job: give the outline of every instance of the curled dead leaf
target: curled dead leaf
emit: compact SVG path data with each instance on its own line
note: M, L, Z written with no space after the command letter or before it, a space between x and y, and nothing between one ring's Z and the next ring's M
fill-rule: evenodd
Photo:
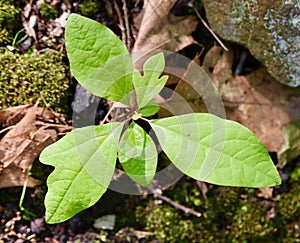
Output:
M55 114L42 108L35 106L26 106L21 106L0 110L0 121L4 127L8 126L1 131L9 130L2 138L0 141L0 188L15 186L21 186L25 183L26 174L31 168L34 161L45 147L56 141L58 134L64 125L57 126L49 124L49 120L55 120ZM41 183L39 180L29 177L28 186L34 186ZM69 127L65 125L65 130L69 129Z
M196 28L198 23L198 20L192 16L181 17L177 17L170 14L170 11L177 1L175 0L162 1L158 0L145 0L144 3L144 7L143 16L141 21L138 35L134 46L133 51L149 50L158 49L162 49L176 52L182 49L191 44L195 43L195 41L191 35Z

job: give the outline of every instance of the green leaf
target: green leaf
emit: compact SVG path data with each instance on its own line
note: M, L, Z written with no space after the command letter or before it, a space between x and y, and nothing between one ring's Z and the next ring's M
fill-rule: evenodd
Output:
M132 89L132 69L131 58L126 47L118 37L107 27L97 22L82 16L76 14L72 14L68 17L65 33L66 48L72 72L79 83L93 94L107 99L121 102L124 104L128 105Z
M45 200L46 212L46 221L49 223L56 223L64 221L75 215L77 213L91 206L98 201L108 187L114 172L117 155L118 145L118 141L122 128L121 123L111 123L99 126L90 126L74 130L55 143L47 147L40 155L40 160L42 163L54 166L55 170L51 173L47 180L48 190Z
M141 113L137 113L133 115L132 118L133 120L137 120L142 117L142 114Z
M143 76L136 70L134 70L133 75L133 83L136 93L137 100L137 104L141 107L146 106L155 96L159 94L159 93L167 82L168 77L169 76L165 75L160 78L159 77L162 73L164 69L165 65L164 57L163 53L158 53L147 60L144 64L143 68L144 72Z
M152 120L150 124L156 135L162 148L174 165L180 170L189 176L199 180L220 185L231 186L258 187L264 187L277 185L281 183L280 177L266 149L259 139L248 129L236 122L225 120L210 114L204 113L195 113L162 119Z
M125 171L132 180L144 186L149 184L155 176L157 163L157 152L156 147L154 143L150 137L138 124L132 123L127 129L124 133L119 145L119 152L118 156L121 164Z
M158 104L154 102L150 101L149 103L141 108L140 108L139 112L143 115L141 116L147 117L151 116L155 114L159 111L160 108Z

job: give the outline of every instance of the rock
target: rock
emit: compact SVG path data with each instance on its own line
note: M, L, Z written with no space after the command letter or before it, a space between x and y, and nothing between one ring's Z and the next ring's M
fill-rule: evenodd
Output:
M93 95L79 84L77 84L73 103L72 101L73 116L72 114L73 122L73 127L78 128L86 126L98 124L99 122L104 116L105 109L104 109L100 105L101 98Z
M295 87L300 85L300 0L291 0L273 1L263 0L259 1L255 0L226 0L220 1L202 0L206 12L206 16L211 27L214 31L224 39L230 41L246 46L250 51L260 62L266 66L270 74L284 84Z

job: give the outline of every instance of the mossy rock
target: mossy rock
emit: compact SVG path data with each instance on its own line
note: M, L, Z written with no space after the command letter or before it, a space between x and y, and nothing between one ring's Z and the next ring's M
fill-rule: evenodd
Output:
M64 61L64 56L62 53L55 51L50 51L40 54L22 55L13 53L4 48L0 49L0 109L26 104L34 104L39 98L44 99L49 106L57 112L67 113L70 109L70 104L71 92L70 85L69 68ZM41 101L40 105L45 106L45 102Z
M10 44L11 44L12 41L14 37L15 32L16 33L19 26L18 22L18 18L19 10L15 8L11 3L10 5L10 1L6 1L0 0L0 46L4 46Z
M269 73L279 81L293 87L300 86L300 28L299 20L300 18L300 0L271 1L265 0L258 1L254 0L234 0L220 1L202 0L205 10L206 16L211 27L216 33L226 40L234 42L247 47L253 55L258 60L267 67Z

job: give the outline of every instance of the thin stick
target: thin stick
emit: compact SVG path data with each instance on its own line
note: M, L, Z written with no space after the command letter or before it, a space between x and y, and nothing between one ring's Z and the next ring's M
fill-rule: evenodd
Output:
M111 113L115 107L115 103L112 104L114 105L112 105L104 118L100 123L100 125L103 125L107 120L108 122L108 118Z
M128 15L128 11L127 7L126 0L122 0L123 6L123 10L125 23L126 37L126 45L129 50L131 46L130 35L130 28Z
M161 195L158 193L154 192L154 197L158 198L168 203L173 206L173 207L178 209L181 210L187 214L189 214L193 215L197 217L201 217L201 213L199 212L197 212L191 209L179 204L175 202L169 198L165 196Z
M221 46L225 51L229 51L229 50L222 42L218 37L209 26L204 20L199 13L195 7L193 7L194 10L196 14L203 24L207 29L213 36L216 40Z
M121 12L117 3L116 0L114 0L114 8L117 14L119 21L119 27L121 30L122 38L121 36L123 43L126 43L126 39L125 28Z
M11 129L15 127L17 125L14 125L7 127L1 130L0 133L0 134L5 132L6 131Z
M31 173L27 171L26 176L22 190L21 195L19 202L19 206L20 210L24 212L26 217L27 216L37 217L37 215L27 209L23 207L23 203L27 187L27 182L28 184L29 177Z
M44 126L44 128L52 127L63 128L68 129L66 130L71 130L75 129L73 127L68 125L56 124L48 123L40 121L36 121L35 124L38 125Z

